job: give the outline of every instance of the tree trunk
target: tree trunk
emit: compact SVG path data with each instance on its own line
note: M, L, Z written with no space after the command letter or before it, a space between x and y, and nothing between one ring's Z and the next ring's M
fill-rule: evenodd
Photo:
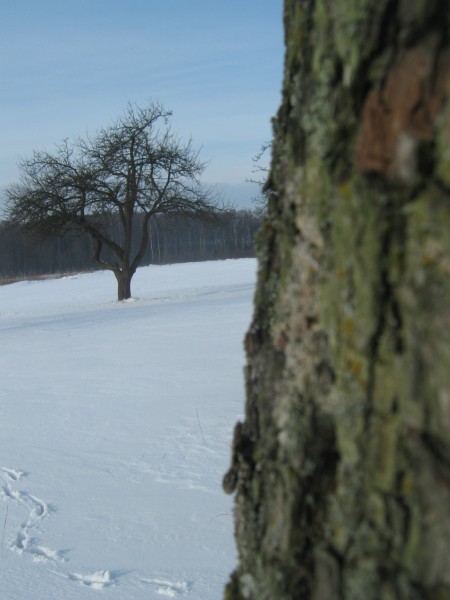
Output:
M119 271L115 270L114 273L116 277L118 285L118 301L126 300L131 297L131 281L133 273L125 269Z
M275 123L274 155L269 184L274 191L258 244L259 272L253 321L246 338L247 364L246 373L247 397L245 423L236 425L231 468L223 480L227 492L236 490L235 524L240 563L226 589L226 599L333 600L450 599L450 104L447 93L450 80L449 24L450 4L444 1L400 0L285 0L286 56L283 101Z

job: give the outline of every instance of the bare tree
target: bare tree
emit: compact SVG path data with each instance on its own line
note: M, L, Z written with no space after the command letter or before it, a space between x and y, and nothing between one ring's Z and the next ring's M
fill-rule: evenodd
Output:
M183 143L170 131L169 123L170 113L157 103L150 103L148 107L140 108L130 104L123 115L111 126L99 130L95 136L77 140L73 145L66 140L53 153L34 151L31 158L20 160L21 180L7 189L7 216L13 222L41 232L45 237L73 229L86 232L91 236L94 262L102 268L111 270L117 278L119 301L131 297L131 279L142 260L148 243L150 217L159 214L175 214L193 217L205 217L213 215L218 209L217 201L211 191L202 189L200 178L205 166L200 160L190 141ZM120 239L114 239L107 224L112 218L118 219L121 229ZM133 239L133 221L139 213L143 216L139 239Z
M268 151L270 152L272 148L272 142L270 141L262 144L256 155L252 158L253 166L252 170L253 176L246 179L247 183L257 184L259 188L258 193L252 199L255 213L259 216L264 216L267 211L268 202L273 191L268 180L270 168L262 163L262 161Z

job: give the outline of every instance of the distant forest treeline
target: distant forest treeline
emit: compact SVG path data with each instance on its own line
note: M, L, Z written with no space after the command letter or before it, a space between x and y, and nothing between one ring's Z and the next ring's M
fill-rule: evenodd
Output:
M250 211L243 210L227 212L219 215L214 223L168 215L162 215L151 219L149 244L143 260L142 265L250 257L254 256L254 242L255 234L261 222L261 217ZM46 275L93 270L97 268L92 259L91 240L86 234L71 232L42 241L35 235L16 227L12 228L5 223L0 223L0 280L14 280L39 275ZM119 239L121 229L114 217L105 218L105 226L116 239ZM139 235L140 219L138 215L134 223L136 240Z

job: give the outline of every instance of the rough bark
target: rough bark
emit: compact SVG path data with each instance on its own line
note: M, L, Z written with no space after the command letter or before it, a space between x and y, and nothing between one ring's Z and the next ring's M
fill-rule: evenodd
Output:
M282 104L274 124L273 162L269 184L275 191L258 243L259 272L253 321L246 338L247 363L246 372L247 397L245 421L236 426L231 467L224 479L224 489L235 494L235 527L240 562L225 591L227 600L255 599L374 600L450 599L450 101L449 2L434 0L285 0L286 59Z

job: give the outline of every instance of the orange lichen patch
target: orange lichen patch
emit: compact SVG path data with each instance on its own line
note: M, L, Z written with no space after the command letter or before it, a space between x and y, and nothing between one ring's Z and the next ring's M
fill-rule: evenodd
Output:
M340 327L340 331L343 336L348 339L352 339L354 335L355 331L355 324L353 320L351 319L344 319L341 324Z
M362 389L367 389L368 384L364 366L363 362L357 359L351 359L346 361L346 365L348 374L352 381L356 382L360 387Z
M368 95L363 110L356 146L355 166L358 171L379 173L387 178L398 178L408 181L414 173L415 165L415 150L418 141L428 140L432 138L434 123L442 107L447 91L450 78L450 53L444 53L435 61L434 50L424 45L408 50L392 68L381 91L372 90Z
M349 365L349 370L352 374L356 375L360 375L361 371L362 371L362 367L361 363L356 361L352 361Z

